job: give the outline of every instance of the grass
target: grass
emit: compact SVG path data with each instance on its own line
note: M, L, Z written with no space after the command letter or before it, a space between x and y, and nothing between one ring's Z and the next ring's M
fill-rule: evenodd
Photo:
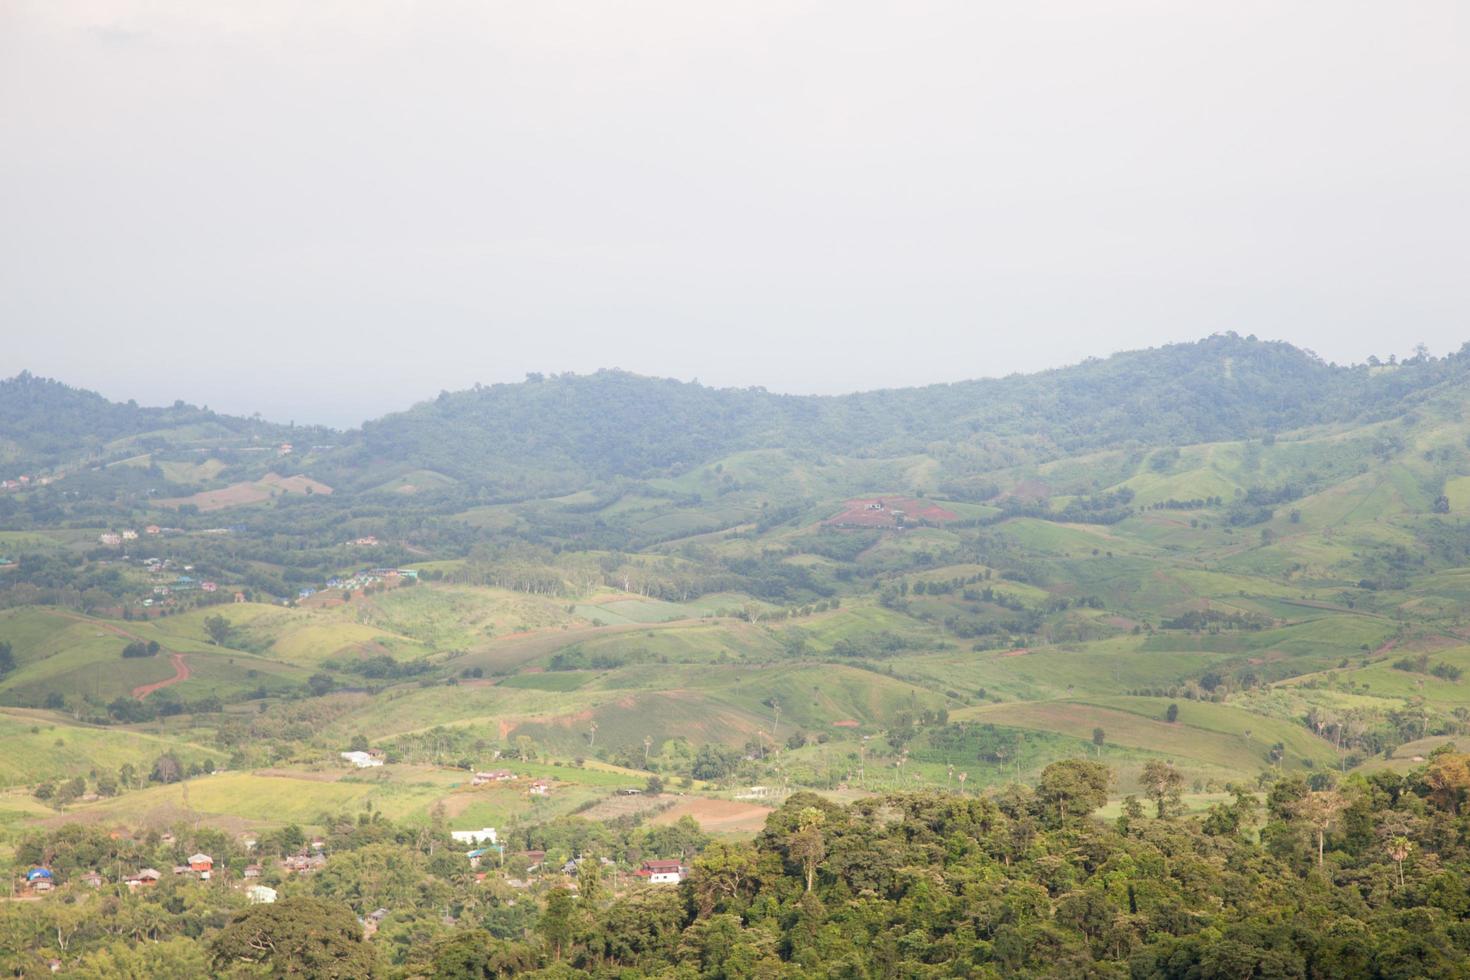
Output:
M127 763L142 773L148 772L159 756L172 751L186 765L209 758L219 762L223 754L177 740L127 729L90 727L71 723L48 713L12 709L0 712L0 788L88 775L94 770L115 770Z

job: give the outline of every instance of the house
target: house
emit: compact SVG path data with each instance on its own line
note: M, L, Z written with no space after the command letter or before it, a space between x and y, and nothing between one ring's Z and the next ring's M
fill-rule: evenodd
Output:
M157 525L148 525L145 529L145 534L150 535L158 535L162 532L162 528Z
M234 593L234 603L242 603L246 602L246 597L244 592L238 591Z
M103 877L97 871L91 871L81 876L81 881L93 888L100 888L104 881Z
M258 864L252 864L245 867L243 873L243 877L247 879L261 877L263 870L262 866Z
M548 781L539 779L534 781L530 784L529 793L534 796L546 796L550 794L551 785Z
M538 869L545 858L546 854L545 850L528 850L520 853L520 856L526 858L528 871Z
M283 860L282 865L283 870L289 873L307 873L313 870L313 865L311 860L303 855L294 855Z
M217 591L217 583L210 581L205 581L201 583L200 587L202 591L210 593Z
M345 760L358 768L366 768L384 765L383 759L368 752L355 750L341 752L340 756Z
M193 874L192 869L187 865L176 865L172 867L172 872L176 877Z
M466 856L469 861L471 868L478 869L481 859L492 849L488 848L477 848L467 852Z
M137 540L139 536L137 531L132 529L126 529L121 532L121 539L127 541Z
M43 867L33 867L27 872L25 880L28 890L35 894L50 892L55 886L54 874L48 869Z
M647 879L651 884L679 884L687 875L687 869L677 860L657 860L643 862L636 874Z
M473 845L486 844L494 845L498 842L497 829L490 827L485 827L477 830L451 830L451 837L455 842Z
M189 868L198 874L201 879L208 879L212 873L212 859L209 855L201 853L197 853L189 857Z
M379 542L375 535L366 535L355 539L354 544L358 546L377 546Z
M146 868L133 875L124 879L124 883L132 892L140 887L150 887L156 885L161 878L161 873L155 869Z
M112 547L120 546L122 542L122 535L110 532L106 532L99 535L99 541L102 545Z
M275 903L277 896L277 891L271 887L257 884L250 887L245 891L250 904L266 904Z
M472 787L494 782L512 781L517 778L513 772L503 769L484 772L476 772L471 781Z
M382 922L389 914L389 910L380 907L367 915L362 920L364 931L364 938L370 937L376 933Z

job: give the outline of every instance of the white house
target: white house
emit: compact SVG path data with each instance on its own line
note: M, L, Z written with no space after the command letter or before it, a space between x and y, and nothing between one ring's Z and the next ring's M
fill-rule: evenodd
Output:
M498 843L497 833L494 827L485 827L478 830L451 830L451 837L455 842L472 845L485 844L493 845Z
M678 884L687 876L687 869L683 867L680 861L674 860L644 861L636 874L647 879L650 884Z
M359 768L367 768L383 765L383 759L364 751L344 751L339 754L344 760Z
M255 885L245 890L250 904L264 904L275 903L277 896L277 891L269 886Z

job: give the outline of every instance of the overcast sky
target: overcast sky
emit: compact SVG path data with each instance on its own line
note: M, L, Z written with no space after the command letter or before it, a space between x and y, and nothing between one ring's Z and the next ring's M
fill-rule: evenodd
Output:
M450 388L602 367L791 392L834 392L1004 374L1228 330L1295 342L1343 363L1427 344L1438 354L1470 340L1470 11L1464 0L1151 2L1068 0L642 2L290 0L0 0L0 376L25 369L149 404L182 399L283 420L352 424Z

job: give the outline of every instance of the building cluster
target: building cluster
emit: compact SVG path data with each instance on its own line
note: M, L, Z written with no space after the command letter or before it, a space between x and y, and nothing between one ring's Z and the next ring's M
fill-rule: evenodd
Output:
M499 769L487 771L476 771L469 782L472 787L478 787L492 784L513 782L518 781L520 777L515 773L506 769ZM554 785L550 780L538 778L530 780L526 785L527 793L532 796L545 797L550 795Z
M385 568L363 569L348 577L334 577L326 581L322 590L312 587L304 587L298 591L297 599L309 598L323 591L360 592L372 587L381 585L389 587L395 586L408 579L417 580L419 573L414 569Z
M456 842L473 846L464 854L472 869L478 870L477 880L485 880L487 873L479 870L486 859L493 853L499 861L504 862L505 851L494 828L486 827L477 829L451 830L451 837ZM688 877L689 869L681 860L650 860L641 862L640 866L626 877L631 882L642 882L655 885L678 884ZM546 851L528 850L511 855L525 860L528 874L549 873L545 865ZM575 878L581 867L589 858L579 856L568 860L558 867L553 865L550 873L558 873ZM529 882L509 878L508 883L515 887L529 887ZM614 868L616 863L603 856L599 861L606 868Z
M58 473L53 476L45 476L33 477L28 474L22 474L15 478L0 480L0 492L16 492L49 485L55 480L61 479L64 474Z

